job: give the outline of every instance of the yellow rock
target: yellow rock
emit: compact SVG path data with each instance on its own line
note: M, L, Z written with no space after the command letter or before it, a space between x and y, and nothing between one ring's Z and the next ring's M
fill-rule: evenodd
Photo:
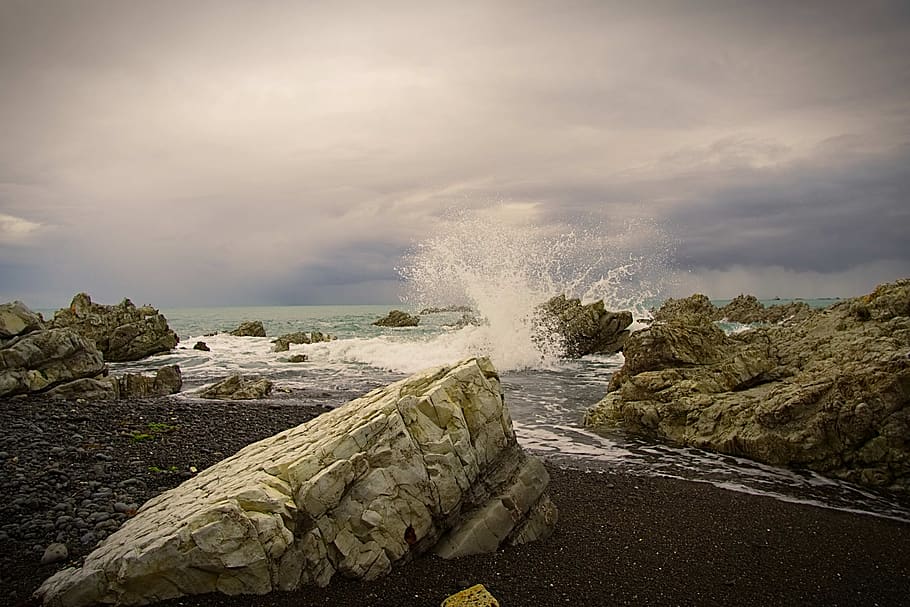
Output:
M501 607L496 598L492 596L482 584L478 584L448 597L441 605L441 607Z

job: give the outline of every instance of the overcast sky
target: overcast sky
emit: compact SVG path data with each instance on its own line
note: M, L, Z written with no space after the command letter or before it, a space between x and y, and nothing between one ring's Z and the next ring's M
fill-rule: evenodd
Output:
M22 299L34 307L61 307L82 289L106 304L125 298L161 306L233 304L385 303L397 300L401 256L434 229L451 208L485 209L502 202L522 215L493 213L490 221L526 221L538 226L619 225L637 218L654 222L675 242L676 295L702 291L717 299L748 291L763 297L859 295L880 282L910 275L910 2L567 1L396 2L0 1L0 300Z

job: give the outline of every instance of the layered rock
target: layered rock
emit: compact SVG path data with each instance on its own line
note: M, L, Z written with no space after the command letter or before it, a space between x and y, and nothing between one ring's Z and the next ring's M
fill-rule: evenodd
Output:
M554 332L561 338L563 355L574 358L590 354L612 354L621 351L629 333L627 329L633 320L631 312L627 311L613 312L606 310L602 300L583 306L579 299L569 299L559 294L538 307L538 329L544 339Z
M668 315L645 330L633 334L625 344L625 365L613 378L607 396L586 414L585 424L595 427L617 427L666 441L750 457L767 463L803 467L868 485L910 490L910 278L879 287L870 295L845 302L782 325L770 326L731 336L725 335L701 314Z
M258 321L244 321L235 329L229 332L230 335L244 337L244 336L255 337L266 337L266 332L262 322L257 320Z
M472 359L451 367L432 369L370 393L298 427L253 444L149 502L84 560L82 567L65 569L46 581L36 594L47 605L74 607L98 603L142 604L177 596L218 591L231 595L293 589L305 584L326 585L336 574L369 580L389 572L394 564L435 547L451 557L542 537L550 531L557 515L545 492L548 479L544 466L518 448L495 370L486 359Z
M136 307L129 299L125 299L119 304L111 306L93 303L87 294L81 292L73 298L70 307L57 311L49 324L51 328L69 328L93 341L108 362L136 361L156 353L166 352L176 347L179 340L175 332L170 329L164 316L151 306Z
M264 398L270 394L273 387L272 382L264 378L251 378L236 374L205 388L199 390L196 394L202 398L228 400L248 400Z
M46 397L73 400L79 398L96 401L167 396L179 392L182 386L182 375L178 365L170 365L159 368L154 376L127 373L121 376L105 376L81 379L60 385L46 392Z
M387 327L411 327L418 326L420 321L419 316L414 316L397 309L389 312L387 316L377 320L372 323L373 325Z
M103 358L93 343L70 329L33 330L4 341L0 347L0 396L45 392L59 386L80 380L100 376L105 369Z

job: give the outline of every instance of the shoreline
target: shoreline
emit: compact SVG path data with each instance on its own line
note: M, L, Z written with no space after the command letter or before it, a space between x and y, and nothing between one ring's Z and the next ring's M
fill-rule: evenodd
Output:
M260 596L201 595L162 602L162 606L267 605L438 605L447 596L475 583L483 583L503 605L722 605L802 604L806 605L901 604L910 593L910 554L900 546L910 546L910 523L732 491L695 481L636 475L615 470L596 471L565 467L544 458L551 476L550 493L560 512L560 522L549 540L448 562L427 554L395 567L389 576L366 584L335 578L327 589L309 588ZM208 466L250 443L317 416L324 408L291 400L238 402L161 399L87 403L0 398L0 484L6 499L0 507L0 605L29 604L28 597L41 582L67 563L40 565L43 547L59 537L70 547L69 565L94 547L87 532L99 537L128 515L113 506L138 504Z

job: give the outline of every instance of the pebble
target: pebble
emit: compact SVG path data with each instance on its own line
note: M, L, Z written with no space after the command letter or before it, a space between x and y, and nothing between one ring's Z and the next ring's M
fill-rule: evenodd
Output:
M66 560L68 556L68 550L65 544L59 543L51 543L44 551L41 560L41 564L44 565L58 562Z

